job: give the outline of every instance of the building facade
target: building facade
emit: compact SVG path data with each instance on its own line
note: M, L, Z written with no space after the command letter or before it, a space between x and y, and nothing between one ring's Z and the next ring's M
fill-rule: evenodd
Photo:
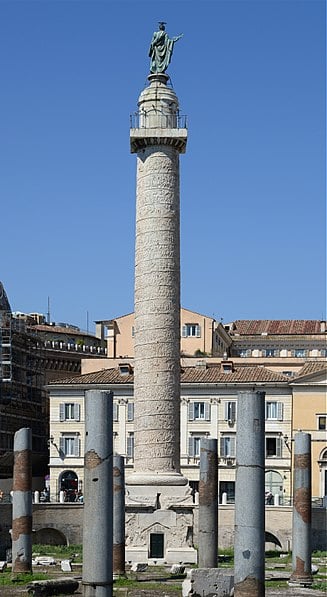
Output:
M326 363L319 363L309 362L303 368L300 374L291 382L293 397L293 418L292 440L295 433L300 430L311 435L312 471L312 492L313 496L327 496L327 396L326 392L327 386L327 372Z
M209 365L200 361L196 367L183 367L181 372L180 415L180 428L181 472L189 481L194 490L198 489L200 445L201 437L213 437L219 439L219 489L220 501L225 493L229 502L233 502L235 487L235 453L237 421L237 397L239 391L256 388L265 391L266 429L266 491L279 496L280 503L288 503L291 490L291 445L289 441L292 431L292 389L287 377L262 367L247 367L235 366L231 360L221 360L219 364ZM49 386L50 400L50 483L52 499L58 499L60 489L66 491L67 499L75 499L77 491L83 492L84 442L84 394L87 389L113 390L113 430L115 450L125 457L127 471L133 470L134 436L133 367L123 360L118 367L55 382Z
M232 342L228 332L221 323L210 317L181 307L180 314L180 347L181 355L186 357L213 356L223 357L224 353L228 354ZM126 358L130 359L134 357L135 319L134 312L114 319L99 321L96 322L96 334L100 340L106 340L107 346L107 355L109 359Z

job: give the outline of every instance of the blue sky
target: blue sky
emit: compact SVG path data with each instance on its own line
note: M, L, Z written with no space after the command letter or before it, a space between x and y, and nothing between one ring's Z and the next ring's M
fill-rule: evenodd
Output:
M166 20L169 36L185 33L176 46L168 72L180 101L181 113L188 116L189 141L186 154L181 157L181 237L182 277L181 299L184 307L227 321L238 319L317 319L325 317L325 2L318 0L179 0L169 1L101 0L0 0L0 179L2 256L0 274L13 310L46 312L49 295L52 320L70 322L86 328L87 312L89 321L117 316L133 311L135 198L136 156L129 153L129 114L135 111L139 94L147 83L149 42L159 20Z

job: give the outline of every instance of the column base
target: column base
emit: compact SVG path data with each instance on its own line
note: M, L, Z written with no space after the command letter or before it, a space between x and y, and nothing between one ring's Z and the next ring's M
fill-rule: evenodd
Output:
M126 485L159 486L169 486L173 485L180 486L187 485L188 481L186 477L185 477L180 473L169 472L165 473L161 472L156 473L154 472L144 473L140 473L134 472L126 477Z

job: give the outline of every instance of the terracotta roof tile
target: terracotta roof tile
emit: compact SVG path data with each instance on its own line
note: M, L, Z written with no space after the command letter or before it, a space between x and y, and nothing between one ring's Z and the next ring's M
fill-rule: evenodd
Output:
M219 366L210 366L205 369L194 367L184 367L181 372L181 383L225 383L285 383L289 383L289 378L283 374L274 372L262 366L253 367L236 366L233 371L227 372L223 372ZM51 382L51 386L56 385L85 385L102 384L106 385L111 384L133 384L133 373L121 375L118 368L114 369L108 369L69 378L56 380Z
M231 335L239 334L240 335L259 335L263 334L274 335L280 335L317 334L321 333L321 322L318 320L236 320L234 323L234 328L231 332Z
M301 370L299 372L296 378L297 379L300 377L316 373L322 371L326 371L327 369L327 362L322 361L319 362L309 362L305 363Z

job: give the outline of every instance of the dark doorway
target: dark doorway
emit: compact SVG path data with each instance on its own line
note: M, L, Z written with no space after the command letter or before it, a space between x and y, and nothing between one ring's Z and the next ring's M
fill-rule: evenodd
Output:
M150 558L154 558L156 559L163 558L164 556L164 534L162 533L151 533L150 536Z
M59 485L59 490L64 491L65 495L65 501L72 502L76 501L78 492L78 478L75 472L70 470L68 470L63 472L60 476Z

